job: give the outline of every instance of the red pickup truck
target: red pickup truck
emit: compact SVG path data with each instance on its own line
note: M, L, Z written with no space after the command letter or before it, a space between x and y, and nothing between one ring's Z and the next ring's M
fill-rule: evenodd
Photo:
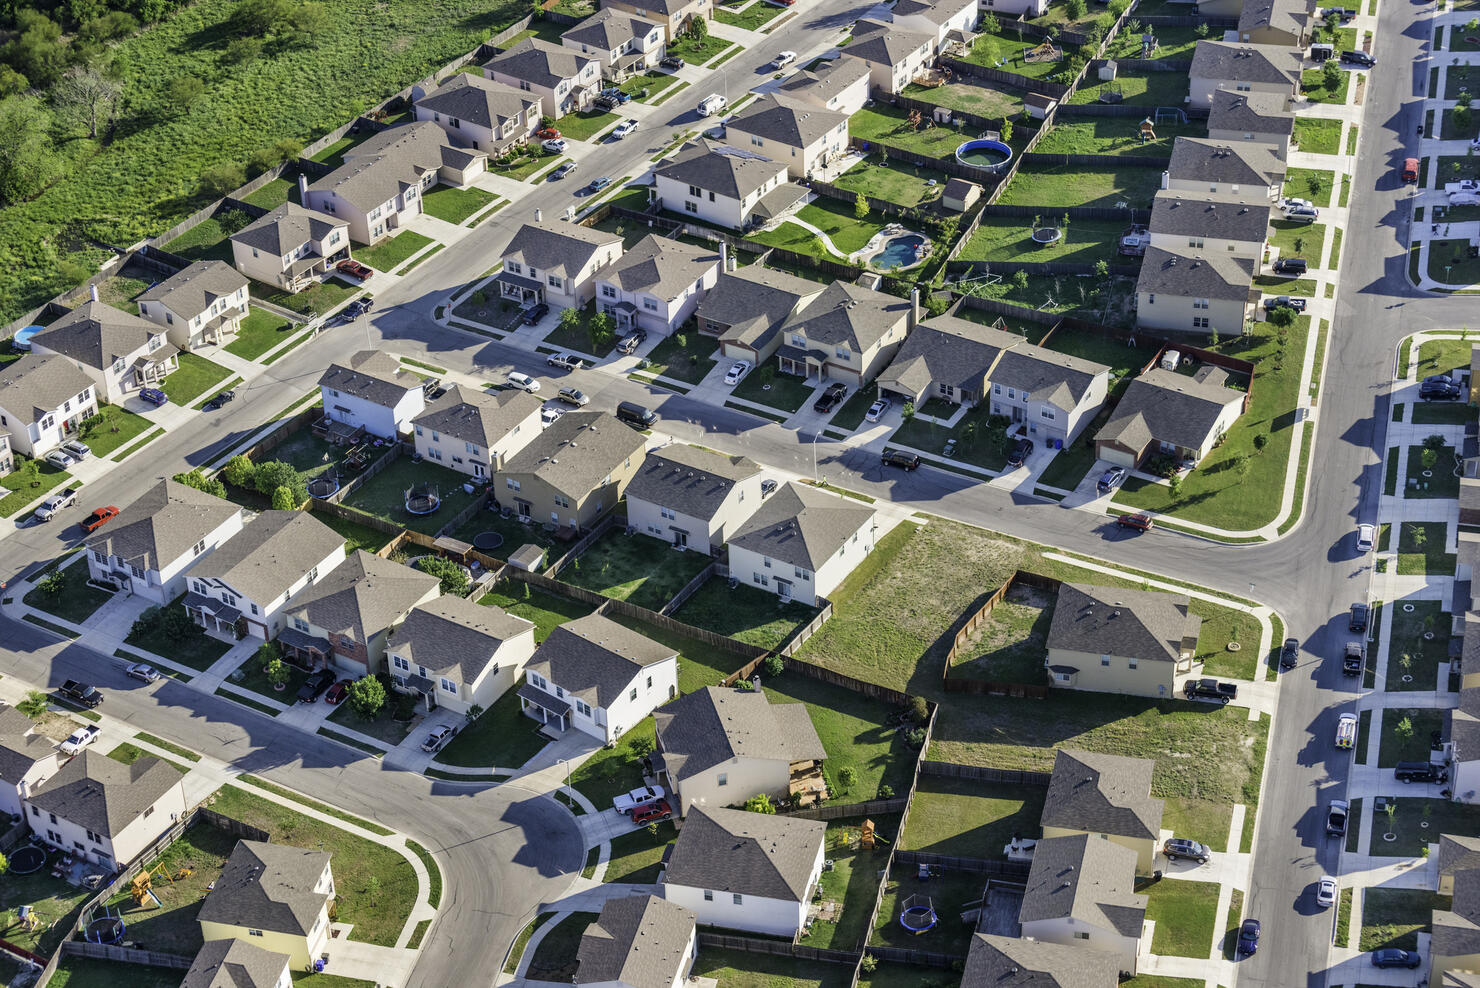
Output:
M119 509L113 505L96 509L81 523L84 530L90 534L112 519L119 513Z

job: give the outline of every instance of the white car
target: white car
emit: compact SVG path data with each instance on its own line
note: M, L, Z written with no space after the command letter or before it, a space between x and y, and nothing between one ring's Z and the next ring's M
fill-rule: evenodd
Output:
M726 374L725 379L725 385L735 385L743 378L750 368L750 363L744 360L740 360L733 364Z
M638 121L631 119L627 119L618 125L612 133L612 137L619 140L631 135L638 127Z
M132 663L126 669L126 675L132 678L145 683L153 683L161 678L161 674L150 665L143 663Z
M1364 554L1372 551L1374 547L1375 531L1375 527L1370 524L1362 524L1358 526L1357 539L1357 551Z
M62 753L69 755L75 755L84 748L96 742L100 736L102 730L96 725L88 725L77 729L60 745Z
M561 138L553 138L542 141L541 147L547 152L552 153L562 153L567 149L568 145L565 139Z
M1287 212L1297 209L1315 209L1314 205L1310 200L1299 198L1289 197L1284 199L1281 203L1280 208Z
M421 746L421 750L425 752L436 752L441 750L445 745L456 733L456 729L451 726L440 726L433 729Z
M72 466L77 461L72 457L60 450L54 450L45 455L45 461L54 467L61 470L65 470Z
M632 790L625 794L614 797L613 802L614 808L620 813L624 815L630 814L636 808L664 797L666 791L660 786L644 786L637 789Z
M531 394L539 393L540 389L540 382L526 374L519 372L511 372L507 378L508 385Z
M793 51L781 51L772 62L771 65L773 69L780 70L797 60L797 54Z
M554 405L545 405L541 411L541 422L543 427L547 427L557 421L565 412L564 408Z
M868 409L865 417L868 422L878 422L888 410L891 404L889 399L883 398L872 404Z
M1322 907L1330 907L1335 903L1338 891L1338 885L1336 879L1330 876L1323 876L1319 882L1316 898L1317 904Z

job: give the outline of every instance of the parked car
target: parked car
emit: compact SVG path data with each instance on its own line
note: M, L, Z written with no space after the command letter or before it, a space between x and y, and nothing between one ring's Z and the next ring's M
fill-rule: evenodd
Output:
M1365 663L1365 653L1363 643L1356 641L1350 641L1345 644L1342 671L1345 676L1356 676L1361 674Z
M647 339L647 332L639 327L626 337L622 339L618 345L618 349L621 353L629 355L633 353Z
M626 119L615 128L612 133L612 139L621 140L635 132L638 127L638 121L631 119Z
M1358 50L1343 50L1340 55L1340 61L1343 63L1354 64L1366 67L1374 67L1376 63L1373 56L1365 52Z
M436 752L441 750L456 733L455 727L443 725L433 729L421 746L421 750L425 752Z
M1280 208L1284 211L1299 208L1315 208L1311 200L1294 197L1287 197L1281 201Z
M1383 948L1372 952L1372 965L1379 968L1407 968L1414 969L1421 966L1421 957L1418 952L1395 948Z
M577 170L577 163L573 161L569 161L562 164L554 170L549 177L552 180L560 180Z
M1337 880L1330 876L1323 876L1319 881L1316 894L1316 901L1318 906L1325 908L1332 906L1335 902L1338 890Z
M88 533L92 533L118 515L119 509L115 506L105 506L94 510L81 524L82 528Z
M660 60L660 67L676 71L685 67L685 62L683 58L675 56L666 56Z
M341 312L348 321L352 321L369 312L373 307L373 297L363 296L349 303Z
M326 692L325 697L325 702L330 705L337 705L344 701L348 697L350 685L352 681L348 679L341 679L333 684Z
M878 422L888 410L892 404L888 398L881 398L873 403L867 411L865 417L868 422Z
M1298 662L1300 646L1299 640L1292 637L1284 640L1281 650L1280 659L1280 668L1288 670L1294 668Z
M1344 22L1353 19L1357 13L1356 11L1348 8L1338 7L1332 7L1328 8L1322 8L1318 10L1319 19L1323 21L1327 20L1334 16L1340 21Z
M843 401L847 394L847 389L845 385L839 382L834 382L827 387L814 403L813 410L820 413L829 413Z
M585 395L582 391L573 387L567 386L559 389L556 396L557 400L573 406L580 407L584 406L589 403L589 397Z
M881 461L882 465L897 466L909 471L917 469L921 461L917 454L901 450L886 448L881 455Z
M95 743L101 737L101 728L96 725L86 725L75 730L59 747L64 755L75 755L84 748Z
M539 302L532 306L524 313L523 320L526 325L535 325L549 313L549 307L547 303L543 302Z
M1362 524L1358 526L1357 535L1357 549L1359 553L1367 553L1372 551L1374 547L1375 533L1375 526L1368 524Z
M143 400L157 407L162 406L168 402L168 396L161 390L154 388L142 388L139 393L139 397Z
M570 370L580 370L584 365L582 359L571 353L562 352L548 356L547 365Z
M670 819L672 815L671 807L666 800L658 800L635 808L632 813L632 820L634 824L641 826Z
M565 409L553 404L544 406L541 410L541 419L542 427L547 427L555 422L565 413Z
M534 137L539 140L558 140L562 138L561 132L557 128L550 127L540 129L535 132Z
M724 380L724 384L732 386L738 384L749 370L752 364L745 360L738 360L727 370Z
M1201 864L1206 863L1211 856L1211 852L1207 845L1192 840L1180 838L1172 838L1167 840L1163 848L1164 855L1170 860L1187 859L1194 860Z
M62 443L59 448L77 461L81 461L91 454L91 448L85 443L76 439L72 439Z
M620 104L625 104L631 100L632 96L617 87L609 87L602 90L600 95L610 99L616 100Z
M77 462L73 457L59 449L56 449L46 454L44 458L46 463L60 470L66 470Z
M1259 920L1251 918L1243 921L1239 929L1236 952L1240 955L1251 955L1257 952L1262 928Z
M227 389L220 392L213 397L203 406L203 410L208 411L213 411L218 410L228 403L235 399L234 390Z
M660 786L644 786L614 797L613 804L620 814L626 815L630 814L639 807L661 799L666 795L665 790Z
M1298 312L1305 311L1308 302L1303 298L1284 295L1264 299L1263 306L1266 311L1271 311L1280 307L1286 307Z
M1315 207L1302 207L1286 211L1285 216L1285 220L1289 222L1304 223L1313 223L1317 221L1319 217L1319 210Z
M1426 783L1439 783L1447 781L1448 773L1445 766L1427 761L1401 761L1394 767L1394 774L1396 779L1406 784L1415 782Z
M1344 800L1332 800L1328 806L1326 825L1326 833L1328 837L1343 836L1346 832L1349 809L1349 803Z
M1223 682L1210 678L1188 679L1184 684L1183 689L1184 696L1188 699L1207 699L1226 704L1237 696L1237 684Z
M1021 467L1033 451L1034 447L1033 441L1025 437L1019 439L1008 456L1007 464L1012 467Z
M153 683L161 678L161 674L151 666L145 663L132 663L125 670L127 677L146 683Z
M1119 516L1116 523L1118 528L1129 528L1143 532L1152 530L1154 523L1151 515L1144 513L1126 513Z
M510 372L507 377L508 385L531 394L539 393L540 389L540 382L528 375L521 372Z
M702 117L707 117L724 112L728 106L727 100L723 95L715 93L707 96L697 104L697 114Z
M103 695L93 686L75 680L66 680L57 691L63 699L90 709L99 706L104 700Z
M1349 750L1354 748L1359 725L1358 716L1353 713L1344 713L1339 716L1335 740L1335 746L1339 749Z
M1426 381L1420 385L1419 398L1424 401L1450 401L1460 399L1463 390L1454 382L1435 381L1431 382Z
M763 499L774 493L778 486L777 482L773 479L763 479L761 486L761 495Z
M301 685L296 696L298 702L309 703L316 702L322 694L328 690L335 680L334 672L327 670L319 670L310 674Z
M610 112L618 109L621 104L617 99L608 96L600 95L592 102L596 107L603 111Z
M1359 602L1352 604L1349 613L1349 630L1353 632L1365 632L1368 626L1369 608L1366 603Z
M34 517L41 522L49 522L57 512L76 503L78 492L74 489L64 489L49 496L34 511Z
M352 259L346 259L341 261L336 265L336 269L339 273L351 276L363 281L368 280L373 274L373 270L359 261Z
M1274 269L1275 273L1297 276L1305 274L1308 269L1308 262L1303 258L1286 258L1282 257L1275 262Z
M544 151L551 154L563 153L567 149L568 145L565 139L562 138L546 139L541 142L541 146Z
M783 69L797 60L797 53L789 50L778 53L771 63L771 67L775 70L779 70Z
M586 188L587 194L595 194L610 186L612 179L608 176L601 176L592 179Z
M1102 494L1109 493L1122 484L1127 474L1126 468L1120 467L1112 467L1104 472L1097 483L1097 491Z

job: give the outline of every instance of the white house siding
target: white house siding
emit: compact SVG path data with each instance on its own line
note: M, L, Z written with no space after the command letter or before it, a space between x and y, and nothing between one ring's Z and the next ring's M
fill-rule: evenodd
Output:
M505 460L519 452L540 433L539 410L536 409L490 448L440 433L421 425L414 426L414 446L419 455L440 465L482 481L487 481L502 465Z
M595 285L595 296L601 311L614 313L615 307L624 302L630 303L636 310L638 326L650 333L669 335L691 317L707 290L713 287L717 280L720 266L716 263L678 297L672 300L664 299L646 292L629 292L610 282L597 279Z
M183 785L181 780L175 784L148 808L111 839L98 835L90 840L86 828L27 803L27 818L32 831L43 836L56 846L68 849L79 856L110 869L125 865L133 860L187 811Z
M218 331L222 335L234 334L238 330L240 322L248 313L248 289L244 286L228 297L218 298L209 310L188 319L173 311L159 301L139 302L139 315L163 327L169 342L182 349L189 350L204 344L204 337L201 328L203 324L225 314Z
M902 30L907 30L932 35L936 37L934 53L938 54L944 46L947 37L951 31L956 30L969 34L974 27L979 16L976 3L970 3L944 22L938 25L921 14L893 18L893 23Z
M589 715L575 707L569 690L564 690L564 699L572 704L568 725L605 743L615 740L649 714L658 706L677 696L677 657L645 667L624 689L610 707L591 706ZM538 721L543 719L542 711L531 705L524 705L524 712ZM554 697L554 688L563 684L551 682L546 690Z
M818 598L827 596L873 548L874 523L871 519L866 526L849 538L840 552L834 552L818 571L812 572L764 556L751 550L732 544L729 549L731 575L742 583L780 595L781 586L789 581L791 599L808 606L817 606Z
M1232 300L1210 299L1207 308L1194 308L1195 298L1156 293L1154 304L1150 299L1150 293L1138 292L1137 326L1142 328L1184 333L1195 332L1206 333L1213 329L1224 336L1237 335L1243 333L1247 307L1245 303ZM1194 319L1208 319L1208 327L1195 326Z
M37 786L57 770L58 766L57 757L53 755L34 763L14 785L7 783L0 783L0 815L12 816L24 814L23 800Z
M310 190L305 197L305 206L328 214L346 223L351 241L366 245L372 245L388 236L422 212L421 193L437 183L438 173L431 170L422 176L419 184L410 185L386 202L367 210L359 208L340 197L331 189Z
M415 107L415 120L431 122L440 127L457 147L472 147L487 153L494 153L513 142L527 138L537 127L541 114L542 101L535 93L524 93L535 104L526 110L520 119L506 120L497 132L492 128L475 124L463 119L453 118L420 106ZM483 170L480 163L478 170Z
M1241 196L1248 202L1271 202L1279 197L1280 185L1255 185L1226 182L1210 182L1192 179L1171 179L1167 172L1163 172L1163 187L1169 190L1194 194L1213 193Z
M1047 942L1071 946L1081 949L1097 949L1116 954L1120 957L1121 971L1134 975L1137 970L1137 951L1139 939L1123 937L1119 933L1068 918L1040 920L1021 924L1021 936ZM1075 934L1087 934L1088 938L1077 938Z
M141 346L107 368L97 368L52 350L39 343L32 343L33 352L40 354L56 354L71 363L94 382L94 388L103 400L113 404L121 404L133 392L140 388L135 372L135 363L152 352L147 348ZM165 345L165 337L162 332L158 337L161 346Z
M740 894L740 903L735 903L735 893L709 889L710 897L707 901L705 889L667 883L664 887L664 898L693 912L699 926L712 926L778 936L792 936L805 922L807 905L811 894L804 895L800 902ZM808 883L808 891L814 888L821 873L825 848L820 847Z
M226 593L234 598L232 605L241 611L246 625L246 636L269 640L275 638L283 627L282 613L294 595L308 585L310 572L316 573L316 578L326 575L345 558L343 545L339 545L314 567L300 575L293 583L287 592L268 602L255 601L233 590L224 590L217 584L187 579L189 589L220 601Z
M505 693L523 679L525 666L535 648L533 634L525 634L504 642L483 674L474 683L461 683L457 694L453 695L439 685L437 696L439 706L464 715L475 705L487 710Z
M1024 398L1023 393L1003 383L988 383L988 396L991 414L1007 416L1013 424L1022 424L1034 440L1062 439L1066 444L1072 441L1094 416L1106 398L1108 376L1103 374L1094 377L1078 405L1072 409L1063 409L1047 402Z
M687 548L694 551L711 552L724 544L731 533L747 520L760 503L761 475L758 473L736 484L712 518L704 519L674 511L671 518L662 516L666 506L629 495L627 499L628 523L642 533L670 543L674 541L673 529L681 529L687 533Z
M321 397L326 418L352 426L363 426L369 433L384 438L394 438L412 430L411 420L425 409L423 391L413 388L408 390L395 406L387 407L321 385Z
M593 58L575 77L561 80L555 87L549 87L526 82L515 76L493 70L485 66L484 77L509 85L526 93L540 98L543 112L556 119L574 111L584 109L595 97L602 70L601 62Z
M657 196L663 207L677 214L694 217L708 223L734 230L741 230L744 226L746 211L739 200L730 197L704 192L699 195L691 195L687 184L662 176L657 176L656 181Z
M76 427L82 420L97 413L95 388L91 386L60 408L34 419L32 410L27 409L24 417L0 406L0 430L9 432L11 445L14 451L28 456L39 457L58 446Z
M1026 13L1030 17L1042 16L1048 9L1048 0L979 0L979 12L984 15L988 13L992 13L1000 17L1004 15L1013 16L1018 16Z
M892 94L897 94L904 90L928 63L933 56L931 45L927 43L908 55L900 62L894 65L887 65L877 62L869 62L871 85Z
M242 529L243 525L242 515L238 512L225 521L204 538L205 547L198 556L190 550L173 560L167 561L162 569L143 570L136 574L123 560L108 556L102 561L98 560L99 553L92 551L86 552L90 577L101 582L124 583L125 590L164 606L186 591L188 569Z

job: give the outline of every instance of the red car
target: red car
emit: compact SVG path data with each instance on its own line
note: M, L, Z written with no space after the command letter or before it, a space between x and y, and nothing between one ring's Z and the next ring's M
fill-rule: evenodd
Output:
M641 825L668 820L672 815L671 808L665 800L660 800L635 808L631 818L635 824Z
M116 506L107 506L94 510L88 518L81 523L85 531L90 534L112 519L120 512Z
M325 695L325 703L332 705L337 705L347 698L349 687L352 681L348 679L342 679L330 687Z
M362 281L368 280L373 274L372 269L353 259L347 259L339 262L335 267L338 272L357 278Z
M1152 517L1147 513L1121 514L1117 520L1117 526L1123 528L1129 528L1141 531L1149 531L1155 526Z
M549 140L560 139L562 135L558 129L552 128L542 128L535 133L535 138L542 141Z

